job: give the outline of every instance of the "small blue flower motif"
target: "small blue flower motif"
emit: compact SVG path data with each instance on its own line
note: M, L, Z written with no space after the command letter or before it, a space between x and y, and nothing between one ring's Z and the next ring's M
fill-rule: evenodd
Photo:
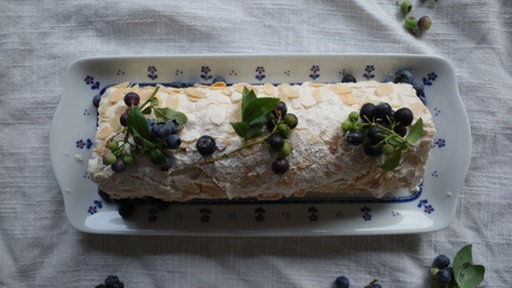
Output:
M211 70L209 66L201 66L201 73L200 77L205 80L208 80L213 78L214 77L208 74L212 71Z
M320 78L319 70L320 72L320 68L319 65L313 65L310 69L311 73L312 72L309 76L310 78L314 80L318 78L319 76Z
M157 222L156 221L158 218L156 214L149 214L148 217L148 221L151 223Z
M104 206L102 206L102 201L100 200L96 200L93 202L95 206L96 207L100 209Z
M360 210L363 214L362 215L362 219L363 217L364 221L371 221L372 219L372 215L370 214L371 210L369 207L365 206L360 209Z
M399 216L401 214L397 211L392 210L391 213L392 216L395 217Z
M255 216L255 220L258 222L263 222L265 218L265 215L264 215L266 211L261 207L259 207L254 210Z
M422 199L424 200L420 200L417 206L419 208L420 208L428 203L428 200L426 199Z
M208 223L210 221L210 217L211 211L209 208L203 208L199 210L200 214L201 214L200 218L201 222L206 223Z
M439 177L439 175L437 171L438 170L434 170L431 175L433 177L437 177L435 178Z
M151 65L147 68L148 73L147 77L151 79L152 80L154 80L158 78L158 77L157 73L156 75L157 69L155 66Z
M434 113L435 116L439 116L441 112L442 111L438 108L436 107L433 109Z
M90 85L94 83L94 77L87 75L89 76L86 76L84 80L87 85Z
M85 142L81 139L77 141L76 142L76 148L82 149L86 146Z
M432 72L427 75L427 76L429 80L434 81L436 80L438 76L437 75L435 72Z
M365 73L364 71L363 75L368 81L376 76L372 73L376 70L375 69L374 65L366 65L365 69Z
M438 138L438 139L434 141L434 146L437 146L439 148L445 147L446 143L446 140L441 138Z
M95 214L96 212L97 214L97 207L95 206L89 206L88 213L91 215Z
M94 144L91 139L86 139L86 141L85 141L81 139L75 142L76 146L76 148L82 149L87 148L85 149L90 149L93 145Z
M255 76L256 79L260 81L262 81L265 77L266 79L265 70L263 66L257 66L255 70L257 74Z
M424 212L428 214L431 214L434 210L433 206L431 205L425 205L424 208Z
M316 207L312 206L308 209L309 215L308 217L311 222L313 222L317 221L319 217L318 214L318 209Z

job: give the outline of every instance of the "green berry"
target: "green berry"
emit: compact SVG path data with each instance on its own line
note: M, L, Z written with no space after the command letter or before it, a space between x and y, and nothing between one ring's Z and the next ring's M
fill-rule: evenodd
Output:
M358 132L362 132L364 127L362 123L358 122L354 122L356 123L353 123L352 131Z
M108 151L103 156L103 164L106 165L111 165L117 162L117 158L112 152Z
M290 129L294 129L298 124L298 120L297 116L291 113L287 113L284 118L284 122L288 125Z
M357 122L359 119L359 113L355 111L352 111L350 114L349 112L348 119L353 122Z
M404 15L406 15L411 12L412 8L412 5L410 1L406 0L405 0L400 3L400 12Z
M342 125L341 126L344 131L351 131L353 128L355 123L353 123L349 120L345 120L346 121L342 122Z
M390 144L386 144L384 145L383 145L382 149L382 153L385 155L392 155L394 152L394 147Z
M112 140L108 142L106 146L108 149L112 151L118 149L119 147L119 146L118 142L117 142L113 140Z
M158 149L151 149L149 155L150 153L150 159L153 164L158 165L164 164L166 160L162 152Z
M432 21L430 17L426 16L422 16L418 21L418 27L420 30L420 31L424 32L430 29L431 25L432 25Z
M290 134L290 130L289 126L284 123L279 123L277 127L277 133L282 136L282 137L286 139L288 138Z
M131 155L125 155L123 158L124 162L128 165L133 163L134 161L134 157Z
M290 142L284 142L284 144L280 151L280 155L281 157L285 157L291 154L293 147L288 143Z
M404 25L404 27L410 31L413 31L416 27L417 29L418 24L418 20L413 16L410 16L406 18Z

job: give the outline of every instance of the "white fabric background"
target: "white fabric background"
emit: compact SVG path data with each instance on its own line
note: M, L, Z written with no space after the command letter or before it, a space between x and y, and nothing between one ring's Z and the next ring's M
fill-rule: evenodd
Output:
M330 287L337 276L343 274L351 279L354 287L362 287L376 277L384 287L428 287L427 268L438 253L452 255L466 243L474 243L474 260L488 267L484 287L512 287L511 202L512 172L512 121L512 2L508 0L442 0L423 5L413 0L415 16L430 15L434 22L431 30L418 39L405 32L394 0L340 0L304 1L300 0L222 1L98 1L0 0L0 287L94 287L109 274L117 274L127 287ZM446 230L427 234L361 237L290 238L215 238L103 236L82 234L68 224L63 207L63 201L49 161L49 126L63 90L62 83L66 67L74 59L87 56L132 54L287 53L411 53L439 55L449 59L455 67L461 94L470 118L473 141L473 150L471 166L459 200L455 221Z

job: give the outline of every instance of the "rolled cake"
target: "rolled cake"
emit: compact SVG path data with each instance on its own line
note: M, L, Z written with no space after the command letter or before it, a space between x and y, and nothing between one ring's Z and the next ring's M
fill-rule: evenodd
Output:
M233 199L252 198L269 200L287 197L303 197L312 194L318 195L331 195L338 193L350 193L354 195L370 194L377 197L400 190L416 191L421 182L432 145L435 129L431 114L418 97L412 85L365 81L367 82L325 84L304 82L296 85L284 83L277 86L269 83L262 85L252 85L241 83L228 86L221 82L209 86L199 85L187 88L160 87L155 95L159 105L185 114L188 120L179 133L181 145L171 153L176 162L166 172L152 163L147 155L140 156L122 172L114 172L111 165L105 164L104 155L108 151L107 143L116 137L122 139L124 126L120 124L120 117L128 108L123 99L128 92L138 93L141 104L155 91L155 87L122 84L108 88L101 99L98 110L99 115L97 132L95 141L96 147L89 162L89 171L91 178L105 192L114 198L130 198L153 197L168 201L184 201L192 199ZM363 103L389 103L394 110L406 106L414 113L412 125L421 117L423 124L423 133L417 142L402 153L399 165L390 171L380 168L386 156L368 157L361 146L349 145L341 125L352 111L359 111ZM286 104L288 111L298 117L298 125L290 133L288 141L293 149L286 158L289 163L289 170L283 174L277 174L272 171L271 164L278 156L265 143L250 146L224 158L213 161L208 160L237 149L248 142L237 134L230 123L240 121L242 92L244 87L255 92L258 97L276 97ZM213 154L206 157L197 151L197 140L204 135L212 136L216 143L216 149ZM144 117L151 118L156 116L151 114Z

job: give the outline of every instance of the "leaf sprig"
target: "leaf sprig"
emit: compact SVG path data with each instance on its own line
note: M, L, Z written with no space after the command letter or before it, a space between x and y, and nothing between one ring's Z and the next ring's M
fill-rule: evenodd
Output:
M453 272L453 277L450 282L445 285L441 285L436 278L436 276L440 269L435 267L430 268L431 287L454 288L475 288L484 280L485 272L485 266L473 263L472 254L472 245L468 244L459 250L454 258L452 266Z
M280 100L278 98L266 97L262 97L258 98L253 90L249 90L245 86L242 93L241 108L241 121L230 123L235 132L244 139L245 143L239 147L229 152L208 160L208 162L213 162L230 156L252 146L263 143L275 132L277 125L274 128L268 135L262 136L263 132L262 131L268 121L268 115L273 111Z
M164 165L169 157L165 156L168 154L166 146L163 140L152 137L148 121L147 116L153 113L155 122L165 122L171 120L175 121L178 125L177 129L180 131L188 120L184 113L165 107L159 107L159 102L156 96L160 86L156 86L149 98L145 102L138 106L131 106L127 108L127 113L126 127L107 141L107 148L109 149L104 156L104 164L119 165L123 168L124 164L130 164L140 155L145 154L149 155L152 163L156 165ZM118 140L120 134L124 134L121 140ZM119 169L118 173L124 170L124 169Z
M380 144L384 145L383 149L386 157L384 162L380 166L383 170L389 171L399 166L402 155L405 152L411 147L422 137L423 133L423 121L420 117L406 135L405 137L402 137L393 130L384 126L379 124L375 124L385 131L386 134L384 139Z

